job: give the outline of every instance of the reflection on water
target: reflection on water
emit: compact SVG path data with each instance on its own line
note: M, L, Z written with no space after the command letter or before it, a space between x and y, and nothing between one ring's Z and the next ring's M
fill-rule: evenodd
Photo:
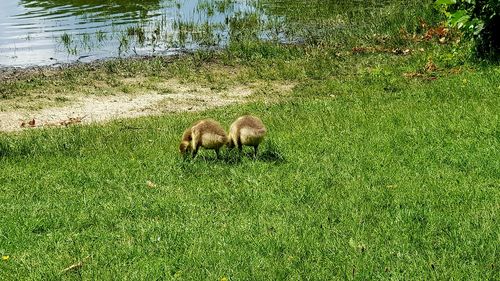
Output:
M181 0L143 0L139 1L119 0L21 0L17 3L13 0L1 0L0 5L0 66L15 66L50 65L79 61L90 61L102 58L136 55L167 54L176 52L180 49L191 49L206 45L222 45L225 37L223 30L217 31L217 26L227 22L227 17L232 14L253 10L245 1L217 0L213 1Z
M315 41L318 37L341 36L346 30L361 29L363 24L372 33L373 23L384 18L375 12L390 3L419 2L415 0L235 0L37 0L0 0L0 67L11 66L55 65L79 61L86 62L104 58L140 55L167 55L188 49L222 47L245 38L283 42ZM353 22L357 18L363 21Z
M93 13L97 15L96 19L102 18L108 15L117 15L118 17L122 17L126 15L135 18L141 17L146 18L148 11L154 11L160 9L160 0L142 0L140 3L131 1L122 1L118 0L114 1L90 0L22 0L18 3L25 8L31 8L40 9L37 11L44 11L43 14L56 16L68 14L69 15L75 16ZM30 14L27 11L25 15Z

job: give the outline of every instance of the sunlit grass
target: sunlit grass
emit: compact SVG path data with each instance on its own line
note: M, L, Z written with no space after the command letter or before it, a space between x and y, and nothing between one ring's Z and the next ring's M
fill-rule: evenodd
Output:
M305 1L282 1L289 6L273 6L274 1L260 1L259 9L272 10L274 35L259 37L264 25L255 14L227 19L233 29L226 49L215 51L200 51L174 58L124 59L76 66L56 71L46 69L38 73L24 73L0 82L0 105L14 101L18 104L41 96L102 95L104 91L144 92L169 79L213 89L229 89L238 85L260 84L254 103L195 113L172 114L93 125L0 134L0 279L124 279L145 280L168 279L208 280L357 279L448 279L499 280L498 262L500 177L500 145L499 141L500 73L497 66L476 64L469 59L465 44L450 39L442 45L438 38L422 39L426 31L419 23L421 17L432 25L440 21L428 6L412 1L399 1L354 13L346 1L309 1L314 8L325 4L325 9L304 10ZM213 151L201 151L195 160L183 160L176 150L183 130L195 120L208 117L217 119L227 128L237 116L248 113L260 116L269 132L257 160L225 151L221 160L216 160ZM177 22L185 42L199 35L209 46L208 34L222 30L209 27L194 37L190 33L200 29L192 23ZM124 43L141 36L152 39L140 26L121 34ZM231 1L201 2L199 9L229 9ZM281 96L274 85L290 85L293 93ZM328 6L344 7L345 13L332 14L324 11ZM300 37L292 43L282 39L283 34ZM140 78L141 83L124 84L125 78Z
M0 137L0 219L0 254L11 258L0 262L0 276L7 278L57 279L63 277L148 279L153 278L215 279L227 276L231 279L282 279L306 276L313 279L346 278L449 278L494 279L498 277L497 261L499 177L498 98L500 75L489 67L478 72L446 77L433 83L407 80L395 91L385 89L385 78L373 77L369 80L333 81L319 87L314 85L296 90L294 99L274 105L259 103L204 112L114 122L110 124L36 131ZM247 156L240 158L224 150L222 160L216 160L212 151L201 151L197 159L184 161L178 154L177 147L183 129L195 119L211 116L227 126L239 115L248 112L261 116L270 131L257 160ZM83 260L83 266L72 272L61 273L62 269ZM306 98L308 91L319 94Z

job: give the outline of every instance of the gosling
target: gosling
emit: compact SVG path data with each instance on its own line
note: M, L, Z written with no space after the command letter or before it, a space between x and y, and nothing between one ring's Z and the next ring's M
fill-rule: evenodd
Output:
M197 155L199 148L202 147L206 149L214 149L216 154L217 158L219 158L219 152L221 147L225 145L228 141L228 137L225 131L220 124L216 121L212 119L204 119L196 122L190 127L184 131L180 145L179 150L182 155L186 155L191 151L193 159Z
M248 146L254 146L254 159L257 155L259 145L262 141L267 132L266 128L261 120L257 117L249 115L245 115L240 117L235 121L234 121L230 127L229 134L228 148L232 148L236 146L241 153L243 145Z

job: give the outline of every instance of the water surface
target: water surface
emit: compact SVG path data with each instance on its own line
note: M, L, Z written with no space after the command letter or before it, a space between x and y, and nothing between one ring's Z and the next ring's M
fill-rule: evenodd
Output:
M0 67L20 67L50 65L58 65L62 63L85 62L106 58L141 55L169 55L181 51L202 48L220 48L245 36L254 37L258 40L275 40L283 43L298 42L306 40L313 41L326 34L338 35L353 28L361 28L360 23L348 25L353 18L363 18L365 23L377 19L375 10L382 10L385 4L392 1L354 0L143 0L139 1L123 0L1 0L0 5Z
M168 54L176 52L181 49L190 49L199 47L200 43L194 41L187 32L193 29L195 25L210 24L210 26L225 23L227 17L235 13L252 11L252 7L244 1L238 1L223 9L212 9L213 1L200 1L144 0L138 1L116 0L3 0L0 4L0 67L13 66L53 65L78 61L89 61L104 58L134 55ZM223 35L220 33L218 42L212 40L211 45L221 44ZM214 32L213 28L207 31Z

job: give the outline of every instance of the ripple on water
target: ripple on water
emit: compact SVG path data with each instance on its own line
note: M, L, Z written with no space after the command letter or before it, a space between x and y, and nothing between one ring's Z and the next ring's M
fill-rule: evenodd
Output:
M229 29L238 35L244 29L256 33L258 38L265 40L272 38L281 42L300 42L306 34L335 32L336 28L333 24L321 30L314 21L319 19L320 27L324 25L324 19L328 19L327 23L331 22L331 14L345 9L345 15L334 20L340 28L345 28L348 20L355 15L367 22L369 18L383 14L370 12L372 8L379 7L382 11L385 4L395 0L326 0L322 1L300 0L275 1L257 0L109 0L0 0L0 67L16 66L21 67L74 62L85 56L88 60L133 55L169 54L178 50L194 49L204 47L224 47L229 39ZM269 18L276 22L277 26L267 25ZM243 14L253 14L247 18L248 22L242 21ZM280 26L284 23L288 24L289 29L285 31ZM295 28L305 32L294 34L286 31L296 31Z
M96 59L116 56L120 56L119 50L126 42L128 49L141 50L147 54L147 50L142 46L131 46L133 38L121 38L127 31L129 27L141 26L148 29L152 22L163 22L165 25L164 30L171 31L167 28L166 20L173 21L175 17L181 14L182 8L169 0L142 0L140 4L135 1L122 1L109 4L102 4L102 1L87 1L82 5L80 1L68 0L48 1L26 0L18 1L0 1L0 67L15 66L50 65L56 63L63 63L74 62L80 57L89 57ZM192 5L196 0L185 1Z

